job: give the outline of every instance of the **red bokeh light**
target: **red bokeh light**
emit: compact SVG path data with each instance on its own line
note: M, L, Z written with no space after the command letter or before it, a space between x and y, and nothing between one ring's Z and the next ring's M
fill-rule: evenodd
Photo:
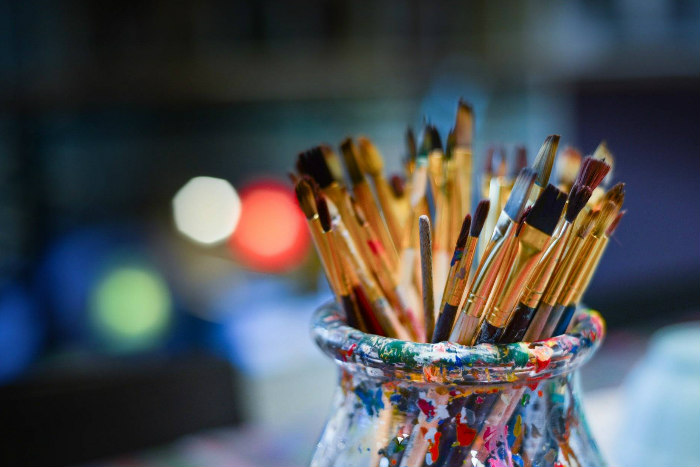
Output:
M252 269L264 272L279 273L291 270L303 260L309 249L309 235L305 218L298 207L296 199L292 189L277 181L265 180L250 184L240 192L241 204L241 216L237 227L230 239L229 244L236 258Z

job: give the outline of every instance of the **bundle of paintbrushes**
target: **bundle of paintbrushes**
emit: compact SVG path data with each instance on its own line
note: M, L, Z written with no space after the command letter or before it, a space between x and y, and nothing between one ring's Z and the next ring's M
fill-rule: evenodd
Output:
M406 134L405 173L386 178L383 172L383 159L376 147L365 137L344 140L340 146L340 158L330 146L321 145L299 154L295 174L291 174L300 206L307 219L326 277L351 326L366 332L418 342L438 342L446 340L465 345L539 340L565 332L611 237L623 214L624 185L620 183L605 191L598 185L610 179L612 156L602 142L593 155L583 158L575 149L565 148L557 164L558 186L549 183L559 141L558 135L547 136L530 168L524 147L515 148L515 174L509 178L504 149L495 146L488 150L486 169L478 186L472 185L472 158L473 112L469 105L459 101L455 125L443 146L437 128L426 124L418 145L411 129ZM480 191L483 197L471 216L472 191Z

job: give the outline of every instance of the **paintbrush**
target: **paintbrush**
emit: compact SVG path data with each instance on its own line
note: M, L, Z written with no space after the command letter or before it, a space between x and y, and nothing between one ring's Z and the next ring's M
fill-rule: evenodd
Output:
M455 204L459 209L456 213L458 219L463 218L471 209L473 157L472 152L474 125L474 113L472 107L465 100L460 99L458 103L454 129L454 148L452 156L454 163L456 173L455 182Z
M556 302L568 276L571 271L580 252L584 241L590 232L597 219L598 212L591 212L582 223L578 231L572 236L561 260L557 265L533 317L523 338L524 341L533 342L549 337L545 329L555 306Z
M353 193L358 203L362 208L366 216L369 223L381 242L392 267L393 272L398 265L398 255L392 238L378 208L371 189L364 176L359 164L359 150L351 138L346 138L341 144L341 150L345 164L352 186Z
M368 244L373 254L373 268L378 281L392 307L398 312L400 320L406 329L411 333L414 340L418 340L423 333L412 332L419 327L418 321L403 291L398 285L393 274L387 255L371 226L367 221L360 206L353 202L353 208L356 219L361 228L362 234L361 242L362 241Z
M564 333L568 327L580 298L584 284L592 274L601 258L610 236L617 226L621 217L620 213L621 201L618 205L615 201L607 201L600 211L598 221L583 246L576 265L560 295L557 304L550 317L552 324L548 323L543 332L556 336Z
M530 194L528 205L532 205L548 184L560 138L561 137L555 134L547 136L539 150L537 155L533 163L532 168L536 171L537 175L534 186ZM565 193L569 190L563 190Z
M536 176L535 172L531 169L523 169L517 178L510 196L499 218L490 241L480 262L463 308L457 319L450 336L450 341L468 345L472 342L474 335L480 324L485 307L492 287L499 273L500 264L512 241L517 223L524 208Z
M434 304L433 277L433 272L431 229L430 222L428 216L422 215L419 219L420 251L421 264L422 286L423 307L425 327L425 336L432 336L434 328L435 317Z
M359 137L358 142L363 170L369 175L373 183L381 209L394 245L400 245L403 231L396 214L396 204L391 187L384 176L383 171L384 162L382 157L375 145L367 137Z
M331 231L334 237L335 247L340 257L350 271L356 275L362 290L371 307L373 314L380 326L383 335L404 340L409 340L411 336L401 323L380 289L366 269L359 261L359 255L354 242L344 227L343 220L339 217L332 218L328 206L326 197L322 195L317 198L316 202L320 221L325 231Z
M478 257L480 261L484 258L486 248L488 244L488 240L493 233L497 222L499 214L504 206L504 200L507 198L512 187L505 176L506 172L506 162L502 147L491 146L488 151L487 155L486 172L484 179L484 184L487 180L489 184L485 186L485 192L484 196L490 200L490 210L483 228L478 248Z
M297 160L297 169L300 173L308 175L318 184L320 191L331 200L334 208L343 220L352 237L359 238L360 234L360 229L355 220L352 211L349 194L338 178L337 169L332 167L338 164L332 160L337 158L328 147L317 146L300 154ZM361 243L357 246L359 254L358 259L365 264L369 264L371 260L371 253L367 245ZM328 160L332 161L330 166Z
M532 275L525 286L519 298L519 302L513 311L510 319L501 337L504 342L517 342L522 340L533 316L539 302L568 242L572 229L573 222L591 195L590 187L575 185L571 190L567 200L563 225L558 230L556 236L547 248L536 267Z
M554 307L572 267L574 266L573 245L566 245L566 260L559 263L555 269L551 280L546 289L542 299L537 308L537 312L526 333L525 339L530 339L540 335ZM587 156L583 161L574 186L579 185L593 191L608 173L610 166L603 161ZM580 233L569 241L574 241L579 249L582 241L579 234L584 230L582 226L577 225L576 220L574 220L573 230Z
M465 290L469 280L471 265L475 255L477 242L487 214L489 206L489 200L482 200L476 208L473 222L470 215L465 217L452 261L451 272L453 271L452 280L448 280L443 296L440 315L437 320L432 340L433 343L444 341L448 339ZM465 230L468 230L462 251L459 250Z
M461 197L458 191L458 178L459 174L454 155L455 139L455 135L454 130L451 130L448 135L446 144L444 169L445 171L445 196L448 213L447 214L448 229L447 234L447 244L452 245L456 243L464 216L461 207Z
M550 240L564 207L566 200L566 195L549 183L521 224L516 236L517 242L514 247L514 258L510 264L506 264L504 268L508 273L507 277L502 283L501 289L495 294L496 300L486 319L482 324L476 343L484 342L493 343L499 341L513 310L522 291L529 279Z

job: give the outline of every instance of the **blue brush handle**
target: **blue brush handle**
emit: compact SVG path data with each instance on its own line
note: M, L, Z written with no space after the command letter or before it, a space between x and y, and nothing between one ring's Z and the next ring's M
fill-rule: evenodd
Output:
M554 331L553 336L557 336L565 333L571 321L576 310L576 304L570 304L565 308L559 321Z

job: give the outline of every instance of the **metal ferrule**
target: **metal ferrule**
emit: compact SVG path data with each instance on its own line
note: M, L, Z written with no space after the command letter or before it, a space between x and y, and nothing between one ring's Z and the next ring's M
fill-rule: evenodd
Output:
M493 326L500 327L505 326L512 310L516 303L522 289L529 278L550 238L547 234L525 223L517 237L517 253L512 267L501 292L496 298L497 302L490 314L488 320Z
M564 257L554 272L554 274L542 298L542 302L552 306L556 304L561 293L565 283L569 276L574 265L578 258L582 246L584 242L584 238L577 236L572 239L570 247L567 250Z
M480 316L482 313L492 288L497 278L500 271L500 266L514 237L517 224L511 222L507 228L504 236L490 242L484 254L484 259L478 269L464 307L463 312L475 317Z
M584 242L579 255L579 260L568 277L558 300L558 303L565 306L571 304L574 296L579 289L585 277L586 272L595 258L595 252L603 237L597 237L594 235L589 235Z
M557 265L561 258L563 250L571 234L571 223L565 221L559 235L552 241L540 259L533 273L527 282L520 297L520 302L529 308L536 308Z
M574 295L573 299L573 303L579 303L591 280L601 259L609 240L608 236L603 236L592 255L592 259L588 265L580 285Z

